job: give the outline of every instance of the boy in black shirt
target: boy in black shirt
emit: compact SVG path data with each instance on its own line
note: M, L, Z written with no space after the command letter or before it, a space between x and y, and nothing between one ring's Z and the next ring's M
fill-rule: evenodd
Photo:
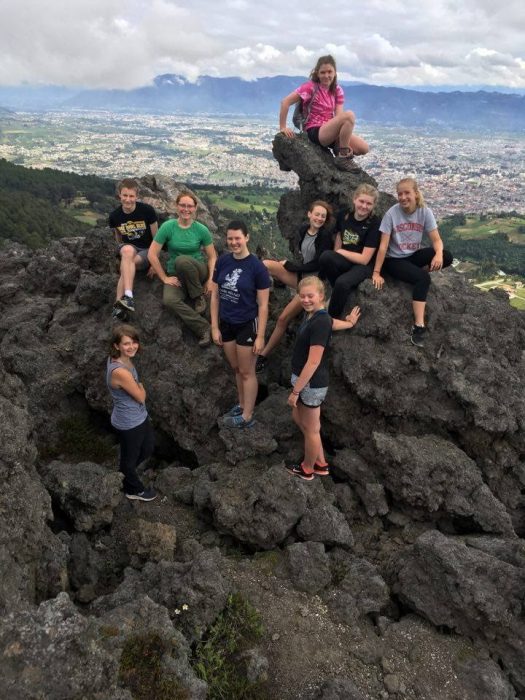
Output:
M113 229L120 259L120 277L117 285L116 300L114 308L117 314L119 309L129 312L134 312L133 285L136 269L148 269L149 264L147 256L149 247L158 229L158 220L154 208L147 204L137 201L138 183L132 179L123 179L118 186L118 191L121 205L109 214L109 226Z

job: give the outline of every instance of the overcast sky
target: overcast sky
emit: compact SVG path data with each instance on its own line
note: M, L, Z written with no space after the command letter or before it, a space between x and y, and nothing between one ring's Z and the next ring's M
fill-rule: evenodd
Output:
M330 52L337 58L339 78L385 85L487 85L525 88L525 14L523 0L379 0L316 2L305 0L198 0L187 2L163 0L4 0L0 33L0 85L15 85L20 83L129 88L148 84L159 73L177 73L193 80L200 75L237 76L249 79L276 74L307 75L318 56Z

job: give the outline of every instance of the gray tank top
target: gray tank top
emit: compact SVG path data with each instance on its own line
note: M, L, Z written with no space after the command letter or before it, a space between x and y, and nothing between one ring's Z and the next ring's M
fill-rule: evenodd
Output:
M142 424L146 419L148 415L145 405L138 402L125 390L112 387L110 382L112 371L118 368L123 368L131 372L134 379L138 382L138 374L135 367L129 368L122 363L108 357L107 363L106 380L108 388L113 400L113 410L111 416L111 424L119 430L128 430L136 427Z

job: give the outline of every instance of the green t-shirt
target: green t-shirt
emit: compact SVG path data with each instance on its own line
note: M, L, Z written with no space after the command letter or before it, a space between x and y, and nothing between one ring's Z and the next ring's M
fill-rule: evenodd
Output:
M169 256L167 267L168 274L172 275L174 271L174 262L177 257L181 255L187 255L201 261L206 261L201 248L205 246L212 244L212 237L208 228L204 225L195 221L187 228L182 228L176 219L172 219L163 223L160 227L154 239L154 241L162 245L167 244Z

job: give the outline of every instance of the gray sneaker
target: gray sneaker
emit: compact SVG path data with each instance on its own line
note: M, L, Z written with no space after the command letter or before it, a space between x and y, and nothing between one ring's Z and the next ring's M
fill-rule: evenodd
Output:
M125 494L129 500L138 500L146 502L152 501L156 499L157 495L154 489L148 488L143 491L136 494Z
M207 329L200 337L198 341L198 343L199 347L203 348L208 347L211 343L211 338L210 331Z
M135 307L133 298L126 295L125 295L121 297L121 299L116 303L125 309L129 312L133 312L135 311Z

